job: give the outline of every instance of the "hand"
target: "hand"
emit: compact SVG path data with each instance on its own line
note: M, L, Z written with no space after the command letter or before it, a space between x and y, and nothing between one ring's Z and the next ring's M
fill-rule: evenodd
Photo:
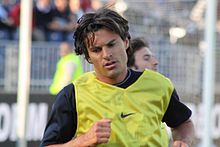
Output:
M109 119L103 119L101 120L100 120L93 124L93 125L87 133L83 135L83 139L87 145L88 146L95 146L99 144L106 143L107 143L110 137L111 133L111 120Z
M187 144L182 141L174 141L173 146L171 147L189 147Z

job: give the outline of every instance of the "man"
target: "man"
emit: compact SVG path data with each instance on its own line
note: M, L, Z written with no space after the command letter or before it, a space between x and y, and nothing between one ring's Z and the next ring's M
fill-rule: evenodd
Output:
M142 38L135 38L131 40L131 47L129 52L128 53L128 61L127 63L128 67L134 69L134 70L143 71L146 69L153 70L153 71L157 71L157 66L159 63L158 61L151 51L149 47L149 46L148 42L144 41L144 39ZM163 123L161 123L162 135L162 139L163 145L167 147L169 144L169 137L168 133L166 129L166 125Z
M131 50L132 51L128 52L128 67L129 67L135 70L139 70L143 71L144 69L148 69L152 70L157 71L157 66L159 63L158 61L150 50L149 48L149 44L142 39L144 38L135 38L131 40Z
M101 9L96 12L84 14L78 22L78 26L74 34L75 44L75 52L80 55L83 54L89 63L94 64L94 71L85 74L71 84L66 87L58 94L52 110L51 116L45 130L41 146L56 147L60 147L64 146L73 147L103 146L120 147L138 147L142 146L155 147L163 147L161 140L161 122L166 122L168 126L172 127L174 139L173 147L186 147L191 144L194 132L193 125L190 119L191 111L183 104L179 100L175 90L170 80L156 72L148 70L141 72L134 71L127 68L127 56L126 52L129 48L130 37L129 32L128 22L116 12L108 9Z
M59 91L67 85L71 83L72 83L72 81L76 79L83 73L83 69L80 58L73 53L70 43L66 42L62 42L60 45L60 57L61 57L57 64L56 71L54 76L53 81L49 89L50 93L54 95L58 94Z

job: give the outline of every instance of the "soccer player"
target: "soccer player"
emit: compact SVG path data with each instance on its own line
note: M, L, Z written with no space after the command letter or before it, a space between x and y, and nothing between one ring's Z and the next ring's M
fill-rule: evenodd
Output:
M147 146L150 147L162 147L164 146L161 140L161 122L165 122L172 130L174 140L173 147L186 147L191 145L194 133L193 124L190 118L191 114L191 110L182 103L180 101L172 83L169 79L158 73L150 70L146 70L142 72L135 71L127 68L127 52L130 46L130 39L128 21L114 11L106 8L104 8L92 13L86 13L79 19L77 28L74 35L75 43L75 54L84 55L88 62L94 65L94 71L86 73L71 84L65 87L57 96L52 109L52 113L46 127L42 141L41 146L56 147L86 147L90 146L133 147Z
M128 67L129 67L135 70L143 71L144 69L148 69L152 70L157 71L157 66L159 63L158 61L151 51L149 47L149 46L148 42L144 41L144 39L142 38L135 38L131 40L131 49L128 53Z
M58 62L57 61L56 71L54 75L53 81L49 88L49 92L53 95L55 95L59 93L59 91L67 85L71 83L72 83L72 81L77 79L79 76L83 74L83 67L79 56L78 56L74 53L70 43L65 41L63 42L61 42L59 48L60 46L59 54L60 52L60 58Z

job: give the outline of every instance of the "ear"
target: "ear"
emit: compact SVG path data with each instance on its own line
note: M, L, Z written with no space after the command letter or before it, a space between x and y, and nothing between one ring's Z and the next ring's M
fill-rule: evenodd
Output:
M88 58L87 61L91 64L93 64L90 58Z
M127 38L126 37L125 42L124 40L126 51L128 49L130 44L130 40Z

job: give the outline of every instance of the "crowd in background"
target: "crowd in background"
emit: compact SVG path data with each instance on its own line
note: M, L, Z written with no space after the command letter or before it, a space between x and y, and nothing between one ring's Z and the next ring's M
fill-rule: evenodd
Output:
M73 34L77 21L82 15L83 13L93 11L99 8L103 5L105 1L101 0L33 0L33 8L32 31L32 41L73 41ZM1 0L0 3L0 40L18 40L19 36L20 12L20 0Z

